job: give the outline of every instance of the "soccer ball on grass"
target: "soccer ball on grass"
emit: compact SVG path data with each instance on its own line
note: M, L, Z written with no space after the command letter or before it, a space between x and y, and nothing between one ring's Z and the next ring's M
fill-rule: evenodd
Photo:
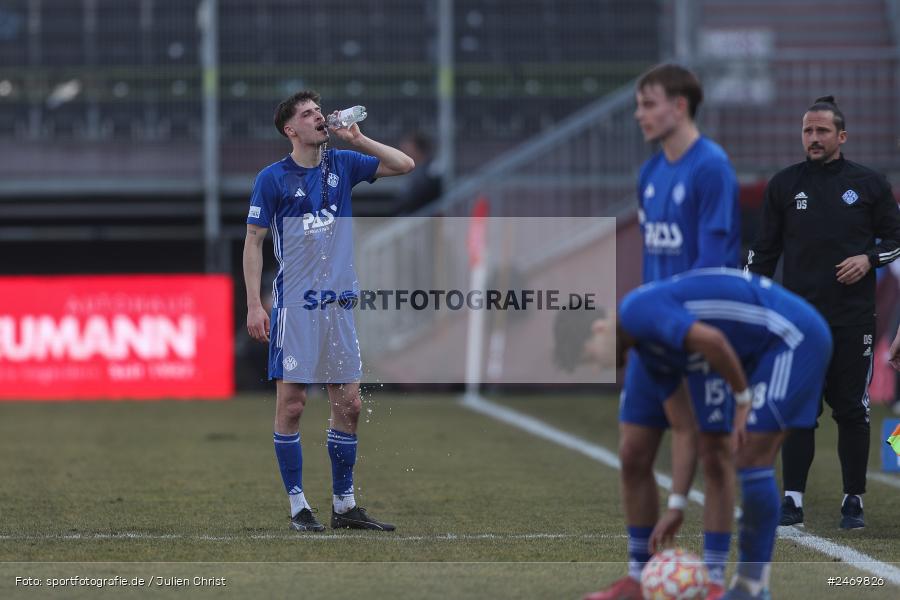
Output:
M664 550L654 555L644 568L641 575L641 586L644 600L694 600L706 598L708 592L709 576L706 566L700 558L680 548Z

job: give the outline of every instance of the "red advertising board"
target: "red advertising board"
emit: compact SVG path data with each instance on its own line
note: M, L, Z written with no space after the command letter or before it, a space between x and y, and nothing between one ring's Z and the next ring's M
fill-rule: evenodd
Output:
M0 277L0 399L13 400L163 399L226 398L233 394L233 360L232 283L228 276L182 275L123 275L117 276Z

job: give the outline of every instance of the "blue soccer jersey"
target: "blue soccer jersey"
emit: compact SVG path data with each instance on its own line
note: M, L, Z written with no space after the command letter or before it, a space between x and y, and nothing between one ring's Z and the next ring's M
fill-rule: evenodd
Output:
M328 150L327 155L327 176L320 166L312 169L299 166L290 155L260 171L255 181L251 197L247 223L271 229L279 270L273 282L273 308L308 304L310 296L318 299L326 291L340 293L359 289L353 263L351 189L362 181L373 182L379 163L377 158L352 151ZM324 184L328 199L323 194L323 179L327 179Z
M701 136L680 159L671 164L662 151L658 152L642 166L638 180L639 220L643 241L643 282L650 282L700 267L739 266L740 241L737 180L725 152L710 139ZM672 394L674 386L654 387L645 375L638 355L633 352L626 369L619 416L622 421L651 427L666 428L669 424L663 410L663 401Z
M695 374L707 378L708 365L698 356L689 356L683 346L687 332L695 322L701 321L719 329L729 340L749 377L754 393L754 415L747 423L762 430L782 429L786 427L811 427L815 420L824 375L831 353L831 336L827 325L819 313L805 301L766 278L750 275L734 269L710 268L685 273L665 280L644 285L626 296L620 306L619 317L623 330L636 340L636 351L647 373L659 387L671 393L685 374L694 392L694 386L690 380ZM707 386L704 393L692 393L695 410L703 428L713 406L722 405L725 399L725 389L712 390ZM725 426L731 421L719 411L714 422Z
M650 282L695 268L724 266L739 267L740 237L738 198L738 183L733 169L723 149L710 139L702 136L674 163L669 162L662 151L658 152L642 166L638 180L639 221L643 238L643 282Z

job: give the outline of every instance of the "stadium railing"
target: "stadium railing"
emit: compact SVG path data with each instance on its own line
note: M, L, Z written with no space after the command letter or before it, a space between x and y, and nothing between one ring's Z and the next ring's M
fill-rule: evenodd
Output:
M361 232L357 262L361 277L374 281L397 281L408 288L421 281L466 281L466 260L449 261L441 249L454 242L442 239L442 235L459 235L460 226L441 227L440 219L468 217L479 198L487 200L491 217L511 217L528 218L528 228L543 220L546 227L536 229L527 251L515 254L504 267L523 275L560 255L610 232L592 219L553 219L557 217L626 216L633 214L634 180L637 168L650 152L633 120L634 82L630 82L615 92L571 115L557 126L499 157L472 176L462 180L439 200L412 217L391 220ZM370 323L361 324L360 338L388 339L390 346L399 347L411 339L427 333L437 317L434 313L396 311ZM489 263L496 267L501 235L488 241ZM455 244L464 245L465 239L458 239Z

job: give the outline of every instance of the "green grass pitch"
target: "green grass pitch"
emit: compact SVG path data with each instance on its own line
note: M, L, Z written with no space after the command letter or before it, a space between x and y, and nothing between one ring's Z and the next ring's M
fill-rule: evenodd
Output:
M625 542L616 472L581 455L465 409L451 395L365 394L356 477L359 501L375 515L399 525L393 534L347 531L303 535L288 529L288 505L278 474L271 439L274 400L271 395L243 396L228 402L87 403L2 403L0 414L0 597L34 597L35 589L15 585L15 577L185 577L189 582L181 591L195 597L272 597L329 598L337 594L362 598L578 598L624 572ZM900 489L872 480L866 498L867 529L850 533L837 530L840 479L834 426L827 417L822 420L807 502L807 531L895 566L900 556ZM828 576L871 576L789 541L778 540L771 586L774 597L876 598L897 596L897 587L827 586ZM612 450L616 445L616 399L583 395L536 394L492 399ZM328 411L323 395L311 397L302 425L305 491L325 523L330 509L330 467L324 445ZM154 581L146 588L41 588L42 597L146 596ZM690 507L679 545L700 551L700 507ZM887 411L877 406L873 413L872 469L878 469L880 424ZM190 583L196 577L225 577L227 587L203 587ZM657 465L667 472L667 455Z

